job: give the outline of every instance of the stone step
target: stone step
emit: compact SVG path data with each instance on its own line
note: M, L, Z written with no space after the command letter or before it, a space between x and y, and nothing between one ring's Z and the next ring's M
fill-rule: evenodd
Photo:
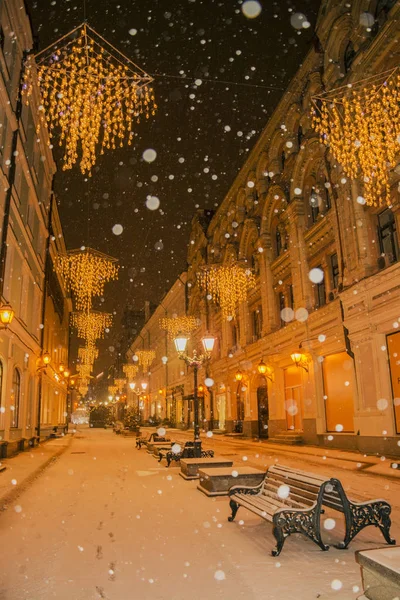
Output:
M278 434L273 437L268 438L268 442L273 443L291 445L299 445L303 444L303 439L301 435L297 434L292 434L288 433L290 434Z

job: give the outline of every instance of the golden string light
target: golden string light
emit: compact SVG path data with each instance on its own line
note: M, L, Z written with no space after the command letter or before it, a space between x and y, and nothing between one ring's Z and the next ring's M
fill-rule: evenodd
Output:
M138 358L139 365L142 366L143 372L147 372L156 355L154 350L139 350L135 353Z
M98 349L92 344L90 344L83 347L78 348L78 358L81 364L88 365L92 366L94 362L98 357L99 353Z
M112 386L108 386L108 391L111 396L115 396L116 395L118 391L118 387L115 385L110 385Z
M95 311L90 311L88 312L75 312L71 313L71 325L76 328L78 337L86 340L87 344L94 344L95 340L103 338L106 329L112 325L112 314Z
M334 157L342 166L346 174L353 179L360 177L364 187L364 201L369 206L391 205L389 171L396 166L400 140L400 72L396 69L332 91L313 98L312 116L314 129L320 136L322 143L329 147Z
M133 380L135 377L139 369L137 365L129 364L124 364L123 367L123 371L129 380Z
M59 254L55 264L55 268L58 273L63 276L66 288L74 293L75 306L78 311L90 311L93 297L103 295L105 283L118 278L118 267L116 259L96 251L90 248L69 251L67 254Z
M202 290L206 292L208 299L213 300L216 304L220 306L223 318L234 318L239 303L247 301L247 291L255 286L255 279L254 275L250 269L242 267L236 264L231 265L213 266L200 270L197 274L199 285Z
M126 384L126 379L124 378L118 378L114 380L114 385L117 387L118 391L122 391L122 390Z
M92 369L92 365L88 364L77 364L76 368L81 378L85 378L89 380L91 372Z
M41 101L39 112L40 121L47 124L51 140L54 128L60 130L59 145L64 148L63 170L70 169L80 159L81 173L90 175L99 153L104 155L104 150L123 146L125 141L131 146L134 134L133 127L143 117L148 119L155 114L156 106L153 91L150 85L153 78L116 49L93 29L84 23L35 56L29 55L24 73L23 93L27 100L38 82L41 90Z
M88 386L86 385L80 385L78 388L79 395L80 394L83 398L88 392Z
M191 316L179 316L181 317L168 318L164 318L160 319L160 328L167 331L169 339L173 339L179 334L185 335L189 335L193 331L199 326L199 322L195 317Z

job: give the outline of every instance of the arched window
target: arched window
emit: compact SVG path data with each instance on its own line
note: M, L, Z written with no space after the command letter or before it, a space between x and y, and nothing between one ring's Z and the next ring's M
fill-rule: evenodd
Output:
M11 427L15 428L18 427L19 415L20 402L21 382L21 378L19 370L15 367L13 374L12 388L11 399L11 405L13 408L11 411Z
M298 128L297 134L297 138L299 149L302 141L304 136L301 124Z
M345 50L344 57L344 62L345 72L347 73L350 69L352 63L355 57L356 53L352 42L350 40Z
M384 13L384 15L387 15L391 8L395 5L397 0L378 0L378 1L375 13L375 18L378 20L382 13Z

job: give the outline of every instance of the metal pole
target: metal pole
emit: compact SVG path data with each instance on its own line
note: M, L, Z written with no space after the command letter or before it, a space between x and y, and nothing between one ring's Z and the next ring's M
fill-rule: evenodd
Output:
M194 392L193 396L194 406L194 442L200 439L199 417L198 396L198 383L197 385L198 377L198 369L197 364L194 364Z

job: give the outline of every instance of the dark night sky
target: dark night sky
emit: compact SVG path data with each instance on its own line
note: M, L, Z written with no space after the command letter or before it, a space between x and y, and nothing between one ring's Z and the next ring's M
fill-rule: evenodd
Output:
M241 11L241 2L233 0L141 0L90 0L86 2L86 19L91 26L147 72L155 76L154 86L158 110L155 117L138 127L134 145L100 156L91 179L85 180L77 166L71 171L63 172L59 161L55 184L67 247L90 246L117 257L121 266L119 281L106 286L105 300L96 307L115 313L115 328L100 346L103 356L94 367L97 372L115 360L115 353L109 351L119 334L119 322L125 305L139 310L147 299L157 303L185 267L190 221L197 207L212 208L220 204L284 91L310 46L320 0L261 0L262 12L257 18L247 19ZM28 0L35 35L39 37L39 50L47 46L83 21L83 2L72 0ZM303 13L312 26L299 31L291 25L291 16L298 12ZM160 209L152 212L145 207L145 200L149 193L160 198ZM149 147L157 151L157 159L150 164L143 161L141 153ZM115 223L123 226L123 234L116 236L111 232ZM195 78L203 79L201 85L195 86ZM138 31L133 37L129 32L132 28Z

